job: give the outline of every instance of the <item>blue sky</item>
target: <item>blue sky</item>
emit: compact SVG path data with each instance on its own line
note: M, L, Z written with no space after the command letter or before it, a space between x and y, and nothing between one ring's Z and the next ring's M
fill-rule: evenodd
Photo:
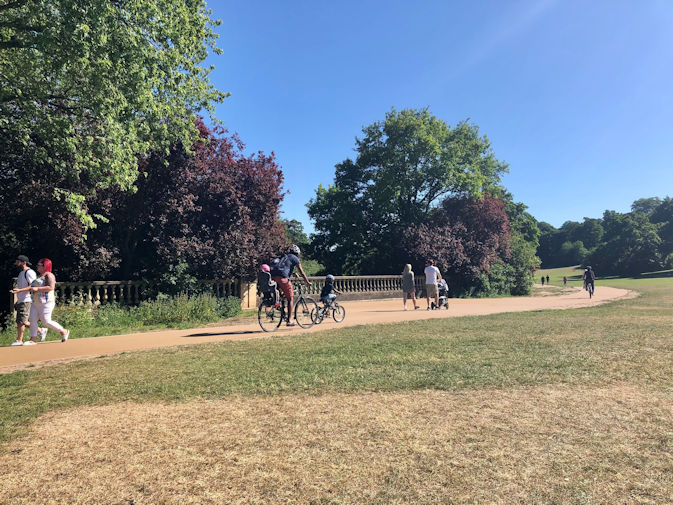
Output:
M605 209L627 212L635 198L673 195L673 3L669 0L584 0L338 1L250 1L209 3L214 18L221 19L219 46L225 53L207 60L216 67L210 78L219 90L233 93L217 109L217 116L231 132L238 132L250 152L274 152L285 173L284 218L301 220L308 232L313 230L305 206L319 184L332 184L335 164L354 156L354 140L364 126L383 119L390 109L429 107L432 113L452 126L468 117L491 141L497 158L510 164L510 173L503 177L504 186L539 220L559 226L565 221L601 216Z

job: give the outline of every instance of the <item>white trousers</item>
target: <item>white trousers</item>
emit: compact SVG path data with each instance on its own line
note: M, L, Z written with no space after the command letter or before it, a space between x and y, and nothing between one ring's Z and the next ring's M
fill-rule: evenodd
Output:
M36 337L38 332L38 319L42 321L47 327L58 332L62 331L64 328L59 324L51 319L52 312L55 306L55 302L50 302L45 304L39 303L32 303L30 311L30 334L31 338Z

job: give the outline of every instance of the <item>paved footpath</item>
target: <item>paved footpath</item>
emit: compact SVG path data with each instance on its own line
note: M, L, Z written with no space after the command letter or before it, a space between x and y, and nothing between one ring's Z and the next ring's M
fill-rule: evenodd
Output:
M184 330L163 330L103 337L76 339L63 343L59 341L47 342L34 346L0 347L0 374L35 366L44 366L61 362L131 351L175 346L291 335L365 324L372 324L511 312L579 308L591 306L635 295L628 290L601 286L597 288L593 298L589 299L587 293L579 288L567 288L565 294L553 296L516 297L477 299L450 299L450 310L426 311L426 300L419 300L421 309L414 311L410 301L408 305L412 310L402 311L402 299L394 299L363 301L345 301L346 317L341 324L329 319L309 329L280 327L275 333L266 333L261 330L256 320L252 321L248 319L242 322Z

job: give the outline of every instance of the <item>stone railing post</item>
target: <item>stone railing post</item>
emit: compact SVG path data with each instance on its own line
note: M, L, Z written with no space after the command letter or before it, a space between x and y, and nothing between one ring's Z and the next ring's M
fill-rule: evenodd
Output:
M240 281L240 287L241 309L248 309L256 307L257 295L257 287L256 282Z

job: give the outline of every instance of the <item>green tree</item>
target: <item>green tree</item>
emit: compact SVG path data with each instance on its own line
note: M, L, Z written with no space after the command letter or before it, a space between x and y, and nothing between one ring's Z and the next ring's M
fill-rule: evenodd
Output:
M307 204L309 216L315 221L316 234L312 238L315 255L330 271L339 273L398 272L403 261L396 246L402 230L410 226L422 224L443 199L450 196L480 198L484 191L498 190L501 174L507 170L507 165L496 159L487 137L479 135L478 127L465 121L453 128L431 114L428 109L397 111L393 109L384 119L363 128L363 137L356 139L357 160L347 159L336 165L335 182L329 188L319 187L314 198Z
M658 234L659 225L650 222L646 214L638 212L626 214L620 214L613 211L605 211L603 220L606 229L605 241L590 254L588 260L597 272L608 274L634 274L657 270L662 266L660 249L662 242Z
M138 174L137 159L150 151L165 151L175 143L190 147L199 135L194 126L196 112L203 110L213 112L213 104L226 96L212 87L208 79L209 68L201 66L210 49L216 52L214 26L204 0L9 0L0 4L0 135L11 153L0 160L0 170L15 173L24 180L32 178L25 166L47 166L55 183L51 191L88 227L96 225L87 211L86 198L108 187L132 188Z
M285 234L288 242L299 246L303 254L305 254L305 250L309 244L309 239L304 230L302 223L295 219L289 220L282 220L285 228Z
M637 200L632 203L631 208L631 212L639 212L650 215L662 202L661 198L655 197L651 197L649 198L642 198Z
M500 288L499 293L503 293L515 295L529 295L533 284L533 272L540 266L540 259L535 255L539 245L539 240L541 233L536 219L526 211L526 204L513 202L511 195L507 194L507 202L505 208L508 216L512 234L510 241L510 254L504 257L503 261L506 268L507 282L504 289Z

